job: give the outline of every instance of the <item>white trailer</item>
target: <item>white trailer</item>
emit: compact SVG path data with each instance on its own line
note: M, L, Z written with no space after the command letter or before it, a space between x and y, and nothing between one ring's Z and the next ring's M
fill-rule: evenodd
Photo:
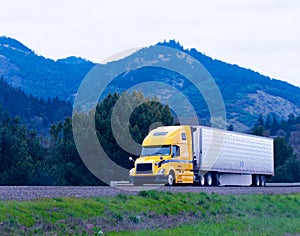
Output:
M255 186L265 186L266 176L274 176L274 164L273 139L269 138L245 134L201 126L191 127L192 138L193 160L194 167L193 170L195 174L195 180L198 180L201 185L218 185L222 186L226 185Z

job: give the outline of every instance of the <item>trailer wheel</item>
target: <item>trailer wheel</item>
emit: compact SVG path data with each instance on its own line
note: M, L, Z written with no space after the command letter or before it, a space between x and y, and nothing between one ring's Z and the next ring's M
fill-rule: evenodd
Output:
M173 171L170 171L169 176L168 174L167 186L174 186L175 182L175 175Z
M199 182L200 186L204 186L205 184L205 177L202 175L200 175L199 178Z
M266 185L266 177L263 175L261 175L260 178L260 185L261 187L265 187Z
M213 177L211 173L209 171L206 175L206 182L207 186L212 186L213 184Z
M258 175L254 175L253 182L253 186L258 187L260 186L260 176Z

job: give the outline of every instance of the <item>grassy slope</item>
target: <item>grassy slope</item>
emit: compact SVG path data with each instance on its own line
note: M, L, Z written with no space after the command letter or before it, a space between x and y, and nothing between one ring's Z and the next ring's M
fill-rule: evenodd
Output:
M114 197L101 197L85 199L69 198L42 199L30 201L0 201L0 235L42 235L51 235L55 234L62 235L70 234L74 235L96 235L103 230L105 235L180 235L190 233L194 235L281 235L300 233L300 194L286 195L242 195L236 196L232 195L222 196L214 194L196 193L180 193L176 194L152 191L140 192L138 196L119 195Z

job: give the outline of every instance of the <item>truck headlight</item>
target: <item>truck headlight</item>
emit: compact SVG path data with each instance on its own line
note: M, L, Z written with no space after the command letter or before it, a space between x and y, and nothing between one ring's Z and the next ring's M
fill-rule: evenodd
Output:
M160 168L157 174L160 175L164 175L165 169L163 167L161 170Z
M131 170L130 168L129 175L133 175L134 172L134 168L132 168Z

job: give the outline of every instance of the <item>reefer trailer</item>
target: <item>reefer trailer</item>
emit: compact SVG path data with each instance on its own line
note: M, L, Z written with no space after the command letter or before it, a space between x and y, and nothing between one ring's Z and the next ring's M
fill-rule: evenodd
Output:
M134 167L129 172L130 181L135 185L140 185L148 183L161 183L171 185L180 183L191 184L196 184L210 186L214 185L217 186L234 185L245 186L265 186L267 176L274 176L274 162L273 139L269 138L245 134L207 127L201 126L167 126L154 129L147 135L142 144L141 156L134 161Z

